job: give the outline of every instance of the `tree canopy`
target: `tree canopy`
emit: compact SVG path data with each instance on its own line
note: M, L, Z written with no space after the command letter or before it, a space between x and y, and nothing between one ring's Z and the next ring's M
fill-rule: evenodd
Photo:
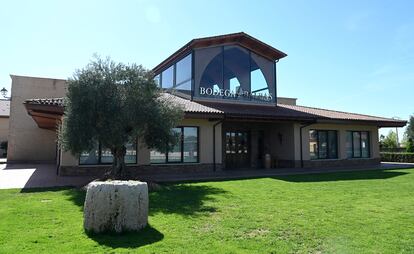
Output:
M406 143L406 148L407 152L414 152L414 115L411 115L405 132L405 136L404 139L406 140L405 145Z
M396 132L390 130L387 136L385 137L382 135L381 134L380 140L380 144L382 148L397 148L398 146L397 136Z
M124 157L126 149L124 145L130 141L136 141L139 137L147 147L156 149L160 151L168 151L177 142L177 136L172 130L183 117L183 109L163 97L153 78L152 73L141 66L135 64L127 65L114 62L108 58L103 60L96 56L85 68L76 71L68 81L68 92L65 101L65 112L61 137L63 148L77 155L83 151L90 151L98 142L103 146L109 148L114 156L114 160L111 175L117 177L125 177L125 170Z

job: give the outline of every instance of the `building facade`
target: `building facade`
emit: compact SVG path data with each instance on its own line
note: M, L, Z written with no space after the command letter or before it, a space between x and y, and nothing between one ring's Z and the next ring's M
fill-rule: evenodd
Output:
M392 119L302 106L296 105L296 99L277 97L277 64L286 54L244 33L231 34L192 40L166 59L153 69L155 80L162 90L162 99L184 107L185 117L174 130L181 135L180 141L171 152L164 153L146 148L140 139L128 145L125 160L130 174L136 176L159 173L199 172L221 170L290 167L334 167L376 165L380 163L378 139L378 127L403 127L407 122ZM109 150L98 143L94 150L75 155L61 151L56 142L56 129L64 112L64 100L67 83L63 80L59 80L12 76L12 107L9 125L20 128L9 135L9 161L32 160L53 161L57 164L59 175L99 175L111 166L113 158Z

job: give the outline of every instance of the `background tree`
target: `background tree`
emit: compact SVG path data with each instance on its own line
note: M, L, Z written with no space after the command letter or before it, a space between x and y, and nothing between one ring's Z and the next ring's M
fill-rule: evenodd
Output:
M407 152L414 152L414 115L411 115L405 132L405 136L406 142L405 144Z
M380 138L380 143L382 148L386 148L390 149L396 148L398 147L397 140L397 136L396 132L392 131L389 131L388 135L385 138L382 134Z
M183 112L181 108L168 100L166 96L162 96L161 92L154 81L152 74L140 65L125 65L121 63L116 63L107 58L105 61L97 57L84 68L76 71L72 78L68 79L68 92L65 101L65 112L61 137L61 141L64 149L78 155L84 151L90 151L99 142L102 146L110 149L114 159L112 169L110 173L111 177L120 178L126 178L124 157L126 153L126 143L137 140L138 137L142 139L148 147L162 151L169 151L177 141L177 136L172 130L182 118Z

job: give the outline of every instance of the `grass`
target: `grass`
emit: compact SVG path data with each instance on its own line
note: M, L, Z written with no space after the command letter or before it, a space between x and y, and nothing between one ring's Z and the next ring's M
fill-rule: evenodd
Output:
M287 176L271 178L169 185L159 191L150 193L150 225L141 232L118 235L86 235L83 229L82 207L85 193L75 189L54 189L0 190L0 253L125 253L129 252L150 253L414 253L414 168L406 170L368 171L358 172Z

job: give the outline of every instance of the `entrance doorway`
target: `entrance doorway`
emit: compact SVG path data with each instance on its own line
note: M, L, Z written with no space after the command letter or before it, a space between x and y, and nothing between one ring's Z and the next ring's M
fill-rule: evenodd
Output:
M225 133L225 164L227 169L243 168L250 167L250 137L249 132L245 131L229 131Z

